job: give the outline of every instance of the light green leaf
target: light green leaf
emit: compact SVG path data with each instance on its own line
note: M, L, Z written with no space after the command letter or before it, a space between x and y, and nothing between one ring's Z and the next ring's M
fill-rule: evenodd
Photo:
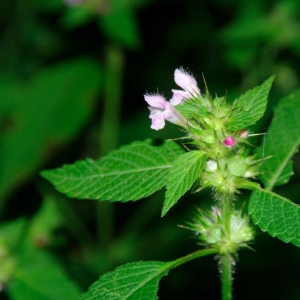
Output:
M178 200L185 192L189 190L195 181L200 175L205 165L206 161L206 157L203 151L199 150L195 150L186 153L178 157L178 158L174 163L170 171L170 175L168 180L167 187L166 197L162 211L162 216L164 216L171 207L176 204Z
M268 95L271 88L272 83L274 79L274 75L268 79L261 85L254 88L248 91L235 101L235 110L232 115L227 124L227 128L231 130L235 130L242 129L249 126L253 124L262 117L264 113L266 108Z
M299 247L300 245L300 206L283 197L271 192L261 189L253 190L250 200L248 209L254 223L260 227L262 231L266 231L273 237L277 236L281 240L285 242L290 242Z
M58 190L68 196L83 199L92 199L118 201L124 201L137 200L150 195L161 188L166 184L170 168L177 157L185 151L174 142L170 141L164 142L160 145L155 145L149 140L142 142L136 142L111 152L105 157L97 161L90 160L78 161L72 165L66 165L61 168L53 170L43 171L41 175L53 183Z
M34 240L37 244L48 245L53 242L58 238L52 233L57 229L61 227L64 221L62 216L56 204L55 198L49 195L44 198L42 204L40 208L34 216L31 221L29 232L30 237Z
M28 221L24 218L19 218L1 224L0 231L0 241L2 242L10 248L8 249L13 249L18 246L19 241L23 238L25 233L27 229Z
M52 149L57 149L77 134L94 111L95 100L101 85L101 71L95 61L85 58L81 58L47 68L39 72L30 80L25 83L14 82L14 93L5 92L3 96L12 97L4 100L14 105L8 111L9 126L2 131L0 137L0 151L1 155L0 162L0 199L17 184L35 172L41 163L52 154ZM11 83L8 90L12 90Z
M213 249L206 249L195 252L189 255L170 262L159 262L155 261L130 263L119 267L115 270L102 276L99 280L92 285L87 292L82 295L78 300L141 300L145 299L150 300L154 300L158 299L157 293L159 281L162 277L167 275L170 269L174 268L190 260L207 255L216 253L217 251Z
M26 253L19 253L19 263L12 279L8 287L8 292L11 300L58 300L72 300L78 298L80 294L80 290L67 276L56 260L51 256L39 250L27 250Z
M270 190L275 186L287 183L289 179L293 174L291 158L299 148L300 144L300 90L297 90L289 96L281 100L275 111L275 115L268 130L261 152L263 152L265 157L271 156L271 158L265 160L262 168L263 174L260 178L266 188Z
M239 111L235 113L234 113L230 120L230 122L226 125L228 129L233 130L239 130L245 128L249 125L249 122L252 122L252 119L249 112L245 111Z

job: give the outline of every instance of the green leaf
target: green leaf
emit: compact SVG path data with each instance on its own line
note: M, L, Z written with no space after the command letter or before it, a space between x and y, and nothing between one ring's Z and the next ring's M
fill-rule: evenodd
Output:
M195 150L186 153L178 157L178 158L174 163L170 171L170 174L167 185L166 197L162 211L162 216L164 216L172 206L174 206L180 197L187 191L191 188L196 179L200 176L201 172L205 166L206 158L203 151L199 150Z
M39 250L34 250L33 248L25 253L19 253L19 263L12 279L8 287L8 292L11 300L58 300L70 300L77 299L80 294L80 290L68 277L55 259L50 255Z
M158 299L157 293L159 281L162 277L167 275L170 269L174 268L190 260L207 255L216 253L216 249L204 249L170 262L159 262L155 261L130 263L119 267L115 270L102 276L99 280L92 285L87 292L82 295L78 300L143 300L141 299L153 300Z
M242 129L249 126L253 124L262 117L264 113L266 108L268 95L271 88L272 83L274 79L274 75L268 79L261 85L254 88L248 91L235 101L235 109L232 115L227 124L227 128L231 130L235 130Z
M6 93L5 95L12 98L4 100L12 104L7 116L9 125L1 131L0 140L1 165L0 172L0 198L21 181L34 173L45 159L50 157L54 149L58 149L77 134L90 117L94 110L95 100L100 88L101 71L94 60L81 58L50 67L39 72L26 83L14 82L14 93Z
M83 199L92 199L118 201L134 201L150 195L161 188L166 184L170 168L177 157L185 151L174 142L170 141L165 142L161 145L155 145L149 140L142 142L136 142L111 152L105 157L97 161L89 159L82 161L78 161L72 165L66 165L61 168L53 170L43 171L41 175L53 183L58 190L68 196Z
M263 145L261 151L265 157L272 156L265 161L262 167L263 174L260 178L266 188L270 190L274 187L288 182L289 178L293 175L292 164L291 159L295 153L299 149L300 143L300 90L297 90L289 96L281 100L275 111L275 115L269 128Z
M41 206L34 216L31 221L29 232L30 236L37 244L41 244L43 246L48 245L56 240L57 240L57 235L55 235L54 231L62 226L64 221L62 215L57 207L56 202L54 196L49 195L44 198Z
M84 26L87 23L92 20L93 16L93 14L90 9L89 9L84 6L79 6L77 7L73 7L67 10L66 11L64 15L62 17L60 21L62 25L63 26L68 29L73 29Z
M299 247L300 245L300 206L283 197L271 192L262 189L258 189L253 191L252 195L251 195L248 209L254 223L260 227L262 231L266 231L273 237L277 236L281 240L285 242L290 242Z
M122 44L131 49L135 49L140 43L140 38L139 34L137 21L133 10L130 6L126 5L121 1L117 0L112 1L112 6L110 12L100 17L99 20L100 27L110 40L112 40Z
M12 248L16 247L20 239L22 239L27 228L27 220L24 218L19 218L1 224L0 231L0 239L5 241L6 244L11 248Z
M226 125L228 129L233 130L237 130L245 128L249 125L249 121L253 122L249 112L245 111L239 111L235 113L234 114L230 120L230 122Z

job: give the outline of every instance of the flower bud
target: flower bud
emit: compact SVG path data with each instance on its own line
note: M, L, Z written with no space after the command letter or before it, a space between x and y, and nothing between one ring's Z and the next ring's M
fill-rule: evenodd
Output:
M234 137L230 136L228 137L226 137L223 142L223 143L226 147L231 148L236 145L236 141Z
M187 228L195 231L201 241L208 246L217 248L219 251L219 253L234 253L241 247L246 247L248 243L252 241L254 237L255 233L252 226L251 226L249 217L242 214L242 211L238 210L234 211L231 215L230 220L230 237L223 233L227 231L223 227L222 216L221 212L218 207L212 207L212 211L199 210L193 222L189 222Z
M246 139L248 137L249 131L247 130L242 130L238 132L239 136L244 139Z
M217 165L216 161L210 160L209 159L206 163L206 168L205 170L209 172L215 172L217 169Z

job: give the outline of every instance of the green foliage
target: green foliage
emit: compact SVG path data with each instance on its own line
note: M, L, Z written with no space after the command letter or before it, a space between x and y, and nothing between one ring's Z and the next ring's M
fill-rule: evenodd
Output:
M273 187L287 183L290 178L293 174L292 164L291 159L300 146L300 99L300 90L297 90L289 96L282 99L276 109L274 118L269 128L263 145L262 146L262 150L265 157L272 156L263 163L263 175L259 177L267 189L272 190Z
M248 209L254 223L259 226L261 230L266 231L272 236L276 236L284 242L290 242L299 247L300 245L300 228L299 223L300 207L289 200L274 193L261 189L253 190L250 200Z
M132 8L124 2L117 0L113 0L111 4L112 6L111 11L103 16L99 17L99 22L100 26L103 31L110 39L127 47L133 49L140 45L140 40L137 22Z
M80 290L77 286L67 275L58 261L42 247L45 245L37 243L31 234L37 226L37 217L35 221L31 222L23 218L19 218L1 225L0 230L0 250L1 254L0 259L0 282L5 285L11 300L45 299L49 300L70 299L74 299L79 296Z
M74 29L78 27L82 26L89 22L92 18L92 16L91 11L87 8L83 6L76 6L67 10L61 19L61 23L65 28L70 29Z
M248 91L236 100L235 104L235 108L229 121L226 127L231 130L237 130L245 128L253 124L262 117L265 111L267 103L268 95L271 88L272 83L274 79L274 76L272 76L261 85L254 88Z
M68 278L58 262L50 255L45 252L30 247L30 249L21 248L19 254L18 265L15 271L14 276L8 287L9 294L12 300L26 300L30 299L35 300L45 299L50 300L72 300L78 298L80 291L78 287Z
M82 161L78 161L72 165L66 165L61 168L53 170L44 171L40 174L50 181L61 192L71 197L103 200L120 201L124 202L137 200L150 195L161 188L166 185L169 172L175 159L185 151L173 141L165 142L161 145L155 145L150 139L143 142L135 142L130 145L124 146L119 149L110 153L105 157L97 161L89 159Z
M168 211L192 186L196 179L199 178L200 174L204 167L206 162L206 157L203 151L199 150L195 150L186 153L180 156L175 161L171 169L167 185L166 197L162 211L162 216L164 216Z
M63 64L51 67L38 73L29 82L16 84L9 82L9 88L0 91L0 98L9 98L12 104L7 116L10 126L2 131L0 147L1 155L0 186L0 198L4 196L7 192L21 180L32 174L43 161L51 154L51 150L59 147L75 136L83 125L93 113L95 98L99 91L101 80L101 71L94 60L86 59L77 59Z
M48 245L52 242L58 240L53 233L58 228L62 227L63 221L63 217L57 207L54 196L48 196L43 199L42 205L39 210L35 215L31 221L31 225L29 233L32 239L38 243L42 245Z
M119 267L115 270L104 275L89 288L88 292L82 295L78 300L90 300L94 299L109 300L142 300L140 299L154 300L158 299L157 293L159 281L162 277L167 275L170 269L174 268L193 259L207 255L216 253L216 249L204 249L170 262L159 262L155 261L130 263Z
M126 299L130 300L139 299L158 299L157 294L159 280L163 277L167 275L169 270L172 265L169 263L151 261L149 262L140 262L130 263L119 267L114 271L106 274L101 277L100 280L95 283L90 287L88 292L84 294L79 298L80 300L99 299L107 300L118 299Z

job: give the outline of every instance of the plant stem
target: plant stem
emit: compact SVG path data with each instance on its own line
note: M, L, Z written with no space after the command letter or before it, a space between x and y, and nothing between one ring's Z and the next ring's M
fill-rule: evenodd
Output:
M229 253L223 253L225 254L221 254L221 271L222 277L221 275L222 285L222 300L228 300L232 299L232 267L231 254ZM230 222L232 211L232 201L230 196L226 194L222 198L221 203L221 214L222 218L223 226L225 230L224 234L225 234L227 240L230 240Z
M122 49L115 45L109 45L105 52L105 67L104 90L104 103L101 128L100 137L100 151L101 157L118 146L118 140L119 126L120 112L122 88L122 80L124 60L124 55ZM107 202L99 202L97 205L97 225L98 241L102 248L107 249L112 240L113 232L113 203Z
M210 248L206 249L202 249L192 253L180 258L175 260L169 263L172 265L172 269L173 268L177 267L185 263L194 259L199 258L204 256L218 253L218 250L213 248Z
M221 276L222 282L222 300L228 300L232 299L232 268L231 255L229 254L222 254L221 256L221 260L222 278Z
M221 202L221 213L222 217L223 225L225 229L225 233L229 239L230 237L230 222L232 210L231 207L232 203L231 199L229 195L225 194L222 199Z

